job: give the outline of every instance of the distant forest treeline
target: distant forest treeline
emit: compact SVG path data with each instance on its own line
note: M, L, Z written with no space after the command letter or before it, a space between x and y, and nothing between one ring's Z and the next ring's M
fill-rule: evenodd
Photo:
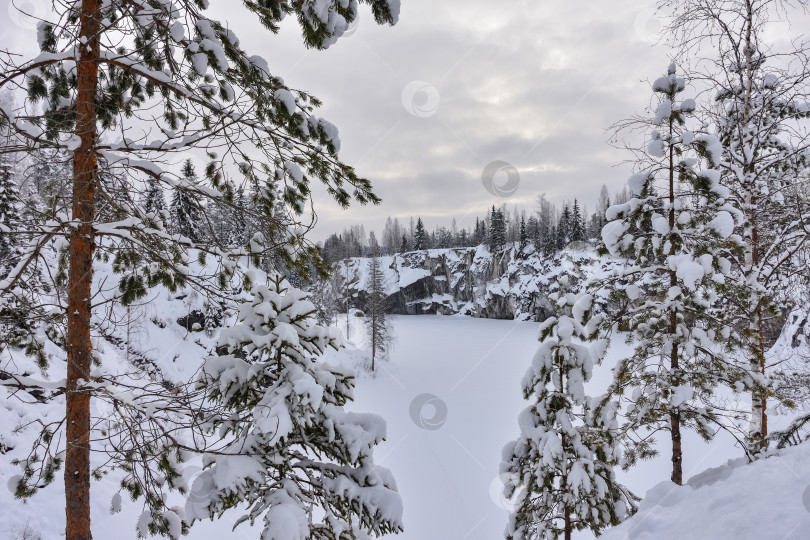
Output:
M623 204L631 197L626 186L611 196L606 186L602 185L592 213L577 199L558 206L551 202L542 194L538 196L534 210L527 212L505 204L500 207L493 206L485 215L476 217L474 223L460 227L454 217L449 228L441 225L429 232L420 217L412 217L405 224L397 218L388 217L380 235L373 230L367 231L363 224L355 224L340 233L334 233L323 242L323 254L326 261L332 263L346 258L376 255L389 255L415 250L441 248L469 247L485 244L494 251L502 250L506 245L518 242L522 248L530 244L540 251L549 254L561 249L573 241L596 242L605 223L605 212L611 204Z

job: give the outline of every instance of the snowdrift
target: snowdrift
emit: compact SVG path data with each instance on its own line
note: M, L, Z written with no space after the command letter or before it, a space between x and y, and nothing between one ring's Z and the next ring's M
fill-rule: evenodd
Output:
M765 459L749 464L740 459L729 461L727 465L709 469L693 477L683 486L677 486L668 481L660 483L648 491L642 501L638 513L623 524L607 531L600 538L606 540L767 540L810 539L810 442L799 446L788 448Z

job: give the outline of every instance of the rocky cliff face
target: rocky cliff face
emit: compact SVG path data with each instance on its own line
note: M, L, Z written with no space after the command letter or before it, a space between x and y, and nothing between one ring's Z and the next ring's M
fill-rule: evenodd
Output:
M483 245L476 248L437 249L411 252L379 258L384 269L390 312L398 314L463 314L475 317L505 319L544 320L553 311L546 295L556 288L557 277L566 275L573 286L602 266L603 262L592 250L583 246L574 246L552 257L545 257L531 250L521 253L514 247L493 255ZM352 307L363 308L368 290L368 259L354 258L337 264L335 276L336 297L343 298L348 294Z

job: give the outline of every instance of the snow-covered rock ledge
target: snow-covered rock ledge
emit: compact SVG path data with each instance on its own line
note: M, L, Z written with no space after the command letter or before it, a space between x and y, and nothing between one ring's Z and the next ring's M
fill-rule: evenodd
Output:
M574 246L550 256L542 255L529 246L521 255L516 245L494 255L484 245L476 247L422 250L381 257L391 312L397 314L460 314L482 318L531 320L542 321L553 312L547 296L559 275L566 274L574 285L584 278L600 274L616 262L610 258L598 258L594 249L584 246ZM368 288L368 258L352 258L336 264L334 285L336 298L343 299L348 292L351 307L363 308Z

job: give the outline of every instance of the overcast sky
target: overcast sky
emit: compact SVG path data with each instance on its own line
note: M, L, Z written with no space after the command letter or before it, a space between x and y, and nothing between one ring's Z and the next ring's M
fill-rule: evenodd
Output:
M653 10L654 0L615 0L607 2L576 0L403 0L399 24L394 27L376 26L367 6L362 6L356 30L324 52L304 49L296 22L287 19L279 36L269 36L230 1L211 2L215 18L227 19L249 52L266 57L272 70L294 88L308 90L325 103L319 114L339 126L342 144L341 158L372 180L382 205L342 210L320 190L315 192L319 223L314 235L315 241L356 221L379 231L386 217L421 216L430 227L449 223L454 216L461 226L467 226L494 204L519 204L530 210L538 193L558 203L577 197L590 207L601 184L619 190L631 170L614 166L627 156L607 145L605 129L618 120L643 110L650 102L649 81L664 73L669 61L669 49L656 44L661 25ZM20 29L14 13L0 24L0 38L5 46L35 49L34 33ZM506 170L494 176L492 193L483 186L482 173L494 161L513 166L511 182ZM47 0L13 0L35 11Z
M244 45L260 51L289 85L311 91L325 102L321 114L340 128L343 159L372 181L383 202L379 207L354 207L344 212L322 195L318 199L319 224L316 239L357 221L380 231L386 216L421 216L430 227L456 219L464 227L494 204L515 203L531 208L538 193L545 193L556 202L577 197L589 204L603 182L613 190L622 186L630 169L613 167L625 156L605 144L605 127L647 105L650 97L646 80L662 74L669 63L667 48L651 45L660 26L649 2L624 0L607 2L565 1L402 0L401 20L394 28L377 26L363 5L356 30L326 51L308 51L301 45L295 24L286 25L276 40L256 41L240 32ZM482 185L484 167L497 160L512 165L520 176L517 190L509 197L493 195ZM506 171L495 176L493 191L511 191Z

